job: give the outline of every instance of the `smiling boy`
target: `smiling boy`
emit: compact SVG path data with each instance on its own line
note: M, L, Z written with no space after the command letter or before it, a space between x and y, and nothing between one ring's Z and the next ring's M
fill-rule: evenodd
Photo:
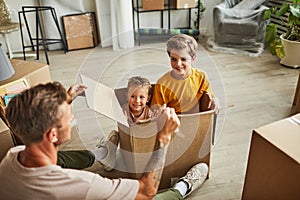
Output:
M186 113L195 113L200 111L200 99L203 94L207 94L210 100L208 106L205 110L215 109L217 111L218 107L215 102L214 95L211 89L208 78L204 72L193 67L193 64L196 58L196 52L198 45L196 41L193 37L183 34L172 36L167 42L167 52L169 56L172 69L159 78L155 86L153 97L151 104L154 108L164 105L174 108L177 114Z

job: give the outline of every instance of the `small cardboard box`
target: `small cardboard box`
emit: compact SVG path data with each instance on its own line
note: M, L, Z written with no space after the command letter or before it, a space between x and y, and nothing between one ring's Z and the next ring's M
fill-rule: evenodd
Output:
M87 86L88 88L85 93L86 94L88 106L92 109L118 122L118 126L120 137L120 150L130 177L138 179L142 176L154 149L157 131L157 126L155 121L151 121L144 123L136 124L129 126L120 106L126 102L125 97L126 88L116 89L114 90L84 76L81 76L83 84ZM171 142L168 149L165 165L159 188L162 189L170 187L177 178L184 176L191 167L200 162L204 162L210 167L210 154L212 141L213 123L214 115L212 111L208 111L194 114L187 114L179 116L181 124L178 131L173 134ZM96 100L101 98L101 104Z
M163 10L164 8L164 0L143 0L142 3L142 8L145 10Z
M8 150L14 146L13 138L12 137L11 133L9 129L0 117L0 162L6 154Z
M92 48L98 45L99 44L96 23L95 14L91 12L86 12L88 13L83 13L70 15L66 15L62 17L64 30L65 32L65 36L68 50L72 50L88 48Z
M178 9L185 8L195 8L196 6L195 0L171 0L171 7L174 7Z
M300 195L299 185L300 175L300 114L287 118L253 130L249 155L242 197L245 200L251 200L255 199L266 200L272 199L273 200L285 199L294 200L299 199Z

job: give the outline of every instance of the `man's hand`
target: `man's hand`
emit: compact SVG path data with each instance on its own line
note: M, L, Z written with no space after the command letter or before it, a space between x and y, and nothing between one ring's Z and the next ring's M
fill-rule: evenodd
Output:
M162 108L160 116L157 119L158 129L159 127L159 132L157 135L155 148L145 170L147 172L143 176L139 181L140 185L138 193L135 199L152 199L157 192L159 184L161 179L162 173L164 166L166 155L169 143L170 142L172 133L175 131L180 124L180 122L173 108L167 108Z
M69 100L68 103L71 103L76 97L84 92L87 87L85 85L81 84L78 84L74 85L70 86L70 87L67 92L69 96Z
M164 144L168 143L171 138L172 133L177 129L180 124L180 122L175 112L174 108L165 107L165 104L163 108L162 106L160 109L160 113L157 119L157 124L158 130L159 132L157 136L158 137L157 139Z

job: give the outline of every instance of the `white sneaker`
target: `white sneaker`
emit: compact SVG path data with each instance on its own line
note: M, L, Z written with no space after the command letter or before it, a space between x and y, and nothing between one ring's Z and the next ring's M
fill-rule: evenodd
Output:
M208 173L208 167L206 163L198 163L191 168L184 177L179 178L176 182L177 184L179 181L183 181L189 186L185 195L183 195L183 198L187 197L190 194L195 190L197 189L203 184L207 177Z
M113 130L114 131L111 131L108 137L109 138L102 138L96 146L96 147L101 148L106 148L107 150L107 155L103 158L100 161L106 171L110 171L114 169L116 161L116 153L119 142L119 134L117 131Z

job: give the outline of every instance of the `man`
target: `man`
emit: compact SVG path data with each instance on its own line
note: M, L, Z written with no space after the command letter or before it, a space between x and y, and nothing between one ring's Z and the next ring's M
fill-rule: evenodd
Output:
M171 138L171 134L180 124L179 120L175 113L174 109L165 108L162 113L158 124L159 132L157 136L156 148L148 164L147 171L140 180L120 179L111 180L90 172L71 169L64 169L56 165L57 159L58 146L66 141L70 139L70 132L71 128L70 123L74 118L67 100L67 93L61 84L57 82L45 84L41 84L25 91L13 98L10 102L6 110L6 116L11 128L24 144L24 146L18 146L11 149L2 161L0 165L0 196L4 199L116 199L151 199L156 194L164 164L167 148ZM202 184L207 174L207 170L202 176L197 167L188 173L195 173L184 178L188 187L188 194ZM190 181L197 170L197 180Z

